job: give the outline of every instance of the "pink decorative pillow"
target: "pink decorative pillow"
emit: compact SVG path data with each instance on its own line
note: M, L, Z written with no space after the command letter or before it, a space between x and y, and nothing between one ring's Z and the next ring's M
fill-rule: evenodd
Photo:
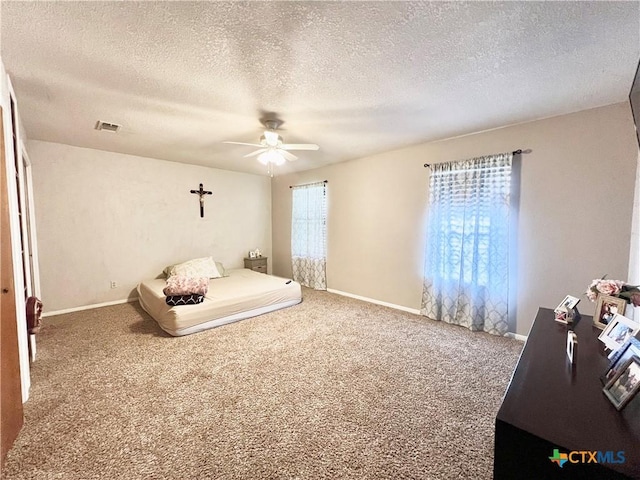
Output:
M206 295L209 284L209 279L205 277L190 277L182 275L173 275L167 279L166 286L163 291L164 294L168 296L189 295L195 294L202 295Z

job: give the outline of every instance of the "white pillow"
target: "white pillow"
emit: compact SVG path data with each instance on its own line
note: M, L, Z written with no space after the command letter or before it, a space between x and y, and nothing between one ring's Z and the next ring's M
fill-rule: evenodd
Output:
M176 275L182 275L188 277L197 277L218 278L222 277L216 266L215 262L212 257L203 257L172 266L167 273L167 278Z

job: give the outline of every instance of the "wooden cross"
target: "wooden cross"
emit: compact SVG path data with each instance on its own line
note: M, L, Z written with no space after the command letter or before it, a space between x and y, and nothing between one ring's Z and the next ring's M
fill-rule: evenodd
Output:
M204 217L204 195L212 195L212 192L203 190L203 185L201 182L199 185L199 190L190 190L190 193L199 195L200 207L200 218Z

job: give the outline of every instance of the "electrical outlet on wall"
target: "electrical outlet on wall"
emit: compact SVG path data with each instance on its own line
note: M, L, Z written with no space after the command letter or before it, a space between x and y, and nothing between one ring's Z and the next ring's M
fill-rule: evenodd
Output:
M111 281L110 284L110 288L113 289L117 288L118 287L118 283L115 281Z

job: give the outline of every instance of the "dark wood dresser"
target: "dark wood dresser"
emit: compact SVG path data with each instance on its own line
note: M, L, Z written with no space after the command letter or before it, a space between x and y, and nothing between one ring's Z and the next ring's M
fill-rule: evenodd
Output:
M603 345L597 338L601 331L592 325L592 316L583 316L573 328L578 337L577 359L575 365L571 365L566 354L567 326L554 321L553 310L540 308L496 418L495 431L494 479L583 479L587 480L640 479L640 396L636 396L622 411L618 412L603 393L600 377L609 364ZM625 463L604 462L600 463L589 462L589 454L584 455L585 463L565 462L562 468L548 458L554 455L554 449L567 454L573 451L600 451L607 460L607 452L615 452L608 459L615 460L617 452L624 451ZM571 459L581 460L582 454L574 454Z

